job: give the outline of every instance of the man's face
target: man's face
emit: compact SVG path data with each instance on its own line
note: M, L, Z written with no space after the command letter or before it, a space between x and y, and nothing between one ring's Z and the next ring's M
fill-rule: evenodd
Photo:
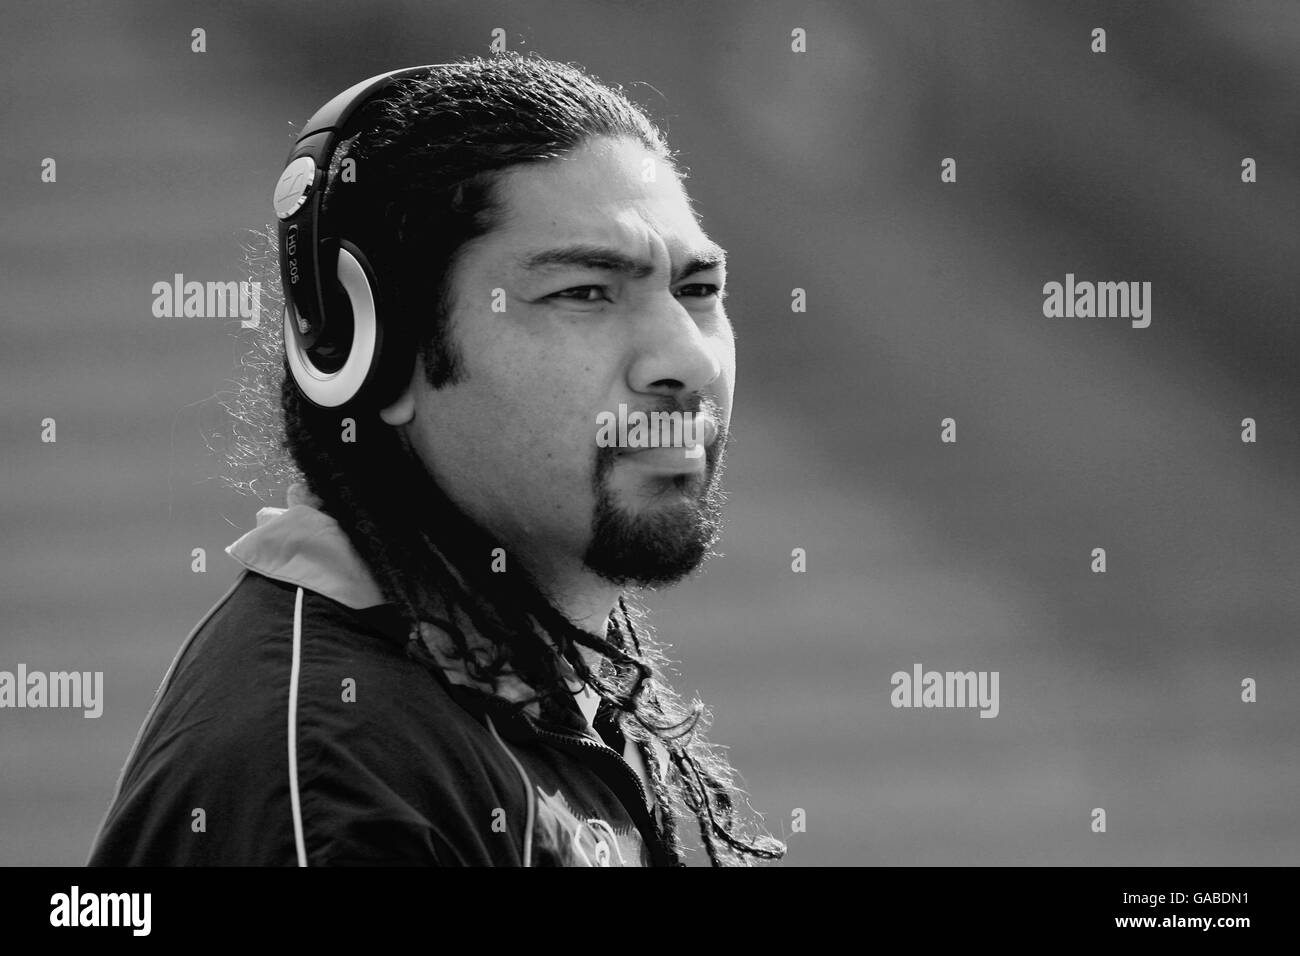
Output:
M632 139L599 137L560 159L506 170L497 188L505 216L499 228L465 247L454 274L450 339L460 356L460 380L434 391L418 367L414 381L415 416L407 432L419 456L452 500L512 551L523 555L538 576L578 561L613 583L663 584L679 579L703 561L718 531L720 496L717 487L733 397L735 355L733 331L718 294L726 282L721 250L699 229L678 176L661 160ZM630 412L672 411L705 412L718 429L705 428L706 454L675 448L610 448L598 444L600 414L617 415L621 404Z

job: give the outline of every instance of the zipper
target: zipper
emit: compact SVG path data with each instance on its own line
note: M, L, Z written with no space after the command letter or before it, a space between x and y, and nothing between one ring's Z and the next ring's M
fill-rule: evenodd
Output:
M530 720L531 729L541 738L552 741L563 746L587 750L593 753L607 754L622 771L624 779L630 779L639 798L638 809L631 814L643 837L654 850L653 855L670 862L675 855L660 841L657 827L648 807L645 788L638 774L619 754L610 747L584 736L572 736L543 729ZM646 821L649 825L643 826L642 821Z
M539 728L534 725L533 729L541 736L591 748L595 751L609 753L635 785L640 799L640 806L645 809L648 815L648 796L638 773L627 763L625 759L609 746L595 741L585 736L571 736L549 731Z

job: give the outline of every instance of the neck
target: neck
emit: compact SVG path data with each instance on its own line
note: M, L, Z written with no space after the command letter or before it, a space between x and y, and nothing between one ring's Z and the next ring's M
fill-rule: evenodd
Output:
M609 616L616 607L621 588L601 579L584 567L552 567L545 573L534 572L534 579L555 607L578 627L590 634L602 638L606 636ZM598 652L584 647L578 649L589 668L595 670L602 658Z

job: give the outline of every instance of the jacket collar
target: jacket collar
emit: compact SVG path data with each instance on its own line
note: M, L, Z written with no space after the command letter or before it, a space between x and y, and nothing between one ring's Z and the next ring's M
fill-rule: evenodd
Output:
M302 587L360 612L388 604L365 564L336 520L319 508L320 501L300 481L289 486L285 508L263 507L256 514L257 525L224 550L245 568L269 578ZM464 663L447 631L431 623L422 622L420 638L449 682L514 702L534 696L534 690L508 668L492 686L467 675ZM567 668L575 694L574 699L589 729L594 726L599 698L563 660L562 667ZM540 717L540 708L535 701L524 709L534 718ZM462 628L472 645L478 636L472 628ZM484 648L487 639L478 638Z
M263 507L256 514L256 526L225 549L240 565L265 576L313 591L355 610L364 610L386 603L383 595L337 522L317 507L319 501L299 482L288 489L287 508Z

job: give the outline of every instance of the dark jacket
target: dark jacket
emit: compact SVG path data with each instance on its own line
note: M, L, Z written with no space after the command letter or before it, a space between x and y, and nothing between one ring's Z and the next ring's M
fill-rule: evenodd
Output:
M470 679L452 656L446 631L426 626L424 638L431 658L423 663L407 654L408 629L393 605L385 603L339 526L325 513L290 497L290 509L262 509L257 527L226 550L245 565L240 577L182 645L136 738L88 865L681 865L674 852L657 838L643 761L665 759L662 748L648 753L626 742L608 712L588 710L567 695L519 713L509 703L532 691L511 675L490 689Z

